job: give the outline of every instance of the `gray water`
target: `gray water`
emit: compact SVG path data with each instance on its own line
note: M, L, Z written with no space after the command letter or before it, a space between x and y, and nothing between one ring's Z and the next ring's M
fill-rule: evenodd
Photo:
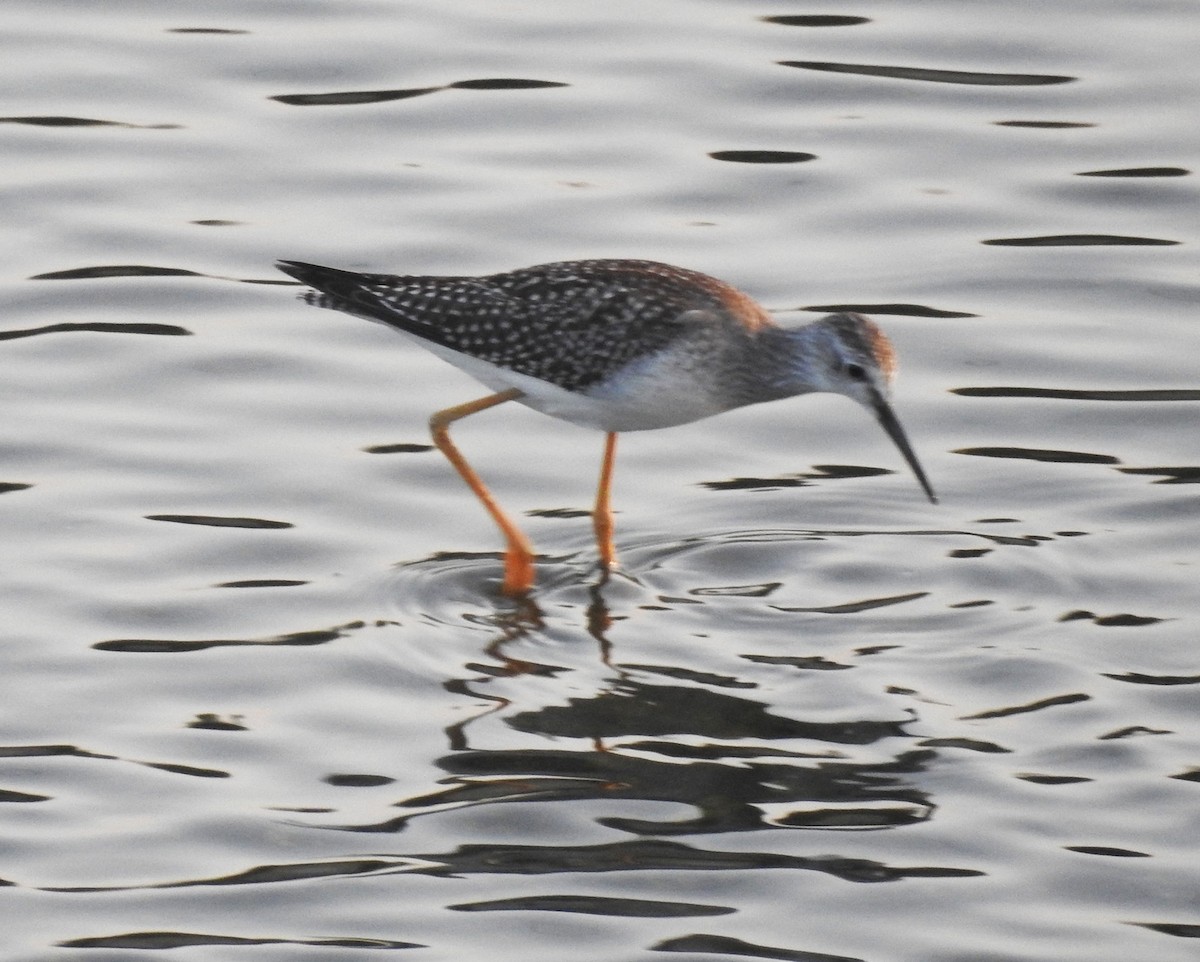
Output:
M6 960L354 960L375 949L415 959L629 959L946 960L1190 960L1200 939L1200 618L1197 186L1200 19L1194 0L829 4L712 0L175 2L6 0L0 37L3 179L0 478L0 672L0 955ZM510 404L460 424L455 438L541 551L538 589L523 606L499 598L499 535L426 435L429 413L487 393L463 374L380 326L303 305L271 263L282 256L362 270L465 275L597 255L654 258L722 276L796 324L842 306L874 315L900 351L896 406L942 500L931 506L871 418L844 399L820 395L749 408L677 429L622 436L615 494L621 570L600 580L587 517L602 438Z

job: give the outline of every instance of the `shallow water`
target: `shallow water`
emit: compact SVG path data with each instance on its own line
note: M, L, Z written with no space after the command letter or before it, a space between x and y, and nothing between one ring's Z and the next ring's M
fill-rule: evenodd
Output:
M7 959L342 959L391 948L416 958L631 959L669 951L694 959L1191 960L1199 938L1200 724L1197 373L1197 22L1191 1L809 6L778 2L211 2L199 4L9 0L0 47L6 173L0 523L5 542L0 759L0 954ZM621 570L601 584L587 520L601 437L511 405L460 424L455 437L544 553L529 604L498 599L498 535L425 434L429 412L485 393L465 376L378 326L301 305L271 263L282 256L364 270L463 274L594 255L656 258L720 275L795 323L844 305L873 314L903 358L896 405L942 501L930 506L885 437L846 400L817 396L751 408L674 430L622 436L616 490Z

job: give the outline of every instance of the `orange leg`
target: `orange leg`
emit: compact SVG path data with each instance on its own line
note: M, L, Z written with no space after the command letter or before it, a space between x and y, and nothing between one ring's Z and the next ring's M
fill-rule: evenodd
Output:
M611 506L611 486L615 460L617 434L613 431L606 434L606 440L595 505L593 513L593 521L601 567L607 572L616 562L616 553L613 541L614 521Z
M479 499L506 538L505 569L502 592L509 597L523 597L532 588L535 576L533 548L528 539L499 506L487 488L450 439L448 431L450 424L459 419L520 397L523 393L517 389L512 389L437 412L430 418L430 426L434 442L447 458Z

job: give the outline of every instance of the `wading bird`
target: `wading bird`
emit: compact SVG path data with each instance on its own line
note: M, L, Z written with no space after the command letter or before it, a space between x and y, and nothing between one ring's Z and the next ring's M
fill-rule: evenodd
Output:
M506 538L504 594L519 598L534 584L534 552L528 539L502 509L448 436L451 423L510 400L607 435L592 518L601 562L606 571L616 562L610 494L617 433L680 425L746 405L815 392L834 392L850 397L870 410L900 451L931 501L937 499L891 406L890 387L895 371L895 351L884 333L868 318L854 313L835 313L798 328L781 328L752 298L722 281L694 271L645 260L601 259L551 263L487 276L405 276L352 272L294 261L280 261L279 269L315 290L301 295L307 303L349 313L393 327L485 384L494 394L434 413L430 422L434 441L478 497Z

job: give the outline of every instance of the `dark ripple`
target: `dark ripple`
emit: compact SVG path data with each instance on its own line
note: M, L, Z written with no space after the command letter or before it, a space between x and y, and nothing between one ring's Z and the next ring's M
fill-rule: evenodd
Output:
M1055 75L1011 74L942 70L928 68L804 61L778 61L779 65L819 71L940 83L997 86L1031 86L1060 84L1076 81L1076 77Z
M229 277L199 272L187 269L146 265L100 265L96 266L43 273L31 276L29 280L67 280L96 279L120 277L196 277L250 284L272 286L298 286L295 282L286 280Z
M194 35L198 34L219 35L249 35L251 31L243 29L217 28L185 28L167 28L164 32L180 34L189 34Z
M1098 616L1093 612L1085 610L1074 610L1061 615L1058 622L1067 622L1077 620L1091 620L1094 624L1104 627L1139 627L1156 624L1166 619L1152 616L1143 616L1126 613Z
M272 96L267 99L294 106L338 106L367 104L409 99L451 89L482 90L512 90L557 88L570 86L562 82L515 78L487 78L452 82L444 85L416 88L364 91L348 91L317 94L289 94Z
M1153 481L1154 484L1191 484L1200 483L1200 466L1178 466L1171 467L1122 468L1118 469L1122 474L1156 476L1158 480Z
M736 597L751 597L755 598L768 597L782 586L783 582L767 582L767 583L744 585L707 587L691 589L688 594L695 596Z
M488 78L453 82L447 85L448 88L478 90L508 90L557 88L571 86L567 83L541 80L516 78Z
M249 580L235 581L216 584L214 587L221 588L259 588L292 587L304 586L311 583L305 580L279 579L251 579Z
M1098 741L1111 740L1119 740L1128 738L1155 735L1165 735L1174 734L1173 730L1152 728L1147 726L1133 725L1096 736Z
M708 157L722 161L753 164L785 164L805 162L817 159L817 155L805 152L778 150L752 149L733 149L709 152Z
M734 913L736 909L732 907L679 902L577 895L542 895L457 904L445 906L451 910L471 912L508 911L540 911L574 913L602 916L645 918L674 918L716 916Z
M1076 176L1105 177L1121 177L1144 178L1188 176L1192 172L1188 169L1177 167L1159 166L1161 167L1150 167L1113 169L1078 172Z
M570 520L582 518L590 518L592 513L588 509L572 508L548 508L544 509L529 509L523 512L526 517Z
M1200 938L1200 924L1164 922L1159 923L1141 922L1127 922L1126 924L1142 927L1159 933L1182 938Z
M624 783L607 781L600 777L573 777L576 772L590 773L586 753L540 753L526 765L519 764L519 752L499 752L495 759L485 758L491 764L483 780L455 779L451 787L395 803L397 807L415 809L437 806L519 801L574 800L598 796L606 790L610 796L617 787L626 787ZM377 831L380 826L352 826L353 830L362 831L365 827ZM523 773L538 770L547 774L509 774L519 769Z
M998 386L951 389L949 393L961 396L974 397L1030 398L1129 402L1200 401L1200 390L1186 389L1114 390L1080 390L1047 388ZM1120 469L1127 472L1135 472L1143 469Z
M1127 672L1122 674L1110 673L1102 673L1103 677L1134 684L1161 686L1175 686L1200 684L1200 675L1154 675L1135 672Z
M245 731L249 730L242 720L242 716L238 715L222 717L214 713L201 713L184 726L190 729L198 729L212 731Z
M370 104L415 98L445 89L442 85L433 87L383 90L334 92L317 94L292 94L271 96L267 99L294 106L335 106Z
M866 962L862 959L804 950L797 950L761 945L730 937L705 934L693 934L660 941L651 947L655 951L741 956L792 962Z
M157 770L191 777L206 778L231 778L231 773L227 771L205 768L189 765L170 763L139 762L143 766Z
M670 741L641 740L624 743L624 747L630 750L657 755L664 758L717 761L728 759L757 759L761 758L794 759L819 759L828 760L829 755L826 751L809 752L755 745L737 745L717 743L691 744Z
M773 826L790 829L837 830L851 829L855 830L897 828L919 824L929 820L932 811L928 808L916 807L906 809L898 806L858 808L842 804L826 808L800 808L791 812L777 811L764 820Z
M0 758L27 757L74 757L104 759L114 759L118 756L96 753L67 744L49 744L51 745L13 746L0 746Z
M434 445L422 443L393 443L370 446L362 449L365 453L376 454L417 453L423 453L434 450Z
M636 672L687 681L718 688L737 689L754 689L758 687L756 683L742 680L732 676L697 670L683 666L622 662L621 669L628 672Z
M0 123L7 123L46 127L114 127L134 129L183 129L181 124L158 124L146 125L124 122L67 116L14 116L12 117L0 117Z
M1012 447L977 447L952 450L952 453L984 457L1019 459L1043 462L1090 464L1120 464L1120 459L1108 455L1047 449L1032 449Z
M294 528L294 523L249 517L162 514L143 516L149 520L201 526L266 530L278 530Z
M993 123L998 126L1039 129L1066 129L1089 128L1097 126L1095 123L1085 122L1024 120L1013 120L1011 121L997 121Z
M429 558L398 565L379 587L380 604L421 621L462 627L465 623L496 635L495 645L545 629L545 611L556 596L566 594L569 601L553 605L560 610L586 609L586 630L603 645L609 611L608 604L619 592L643 610L663 610L671 605L708 603L706 595L749 594L770 589L771 583L748 585L686 585L647 597L643 577L658 579L678 568L681 558L731 545L792 544L805 547L804 542L851 537L876 536L962 537L981 538L992 544L1034 546L1054 538L1043 535L1013 536L942 530L893 531L759 530L697 533L685 540L628 542L623 545L623 569L607 577L598 572L592 548L564 556L538 556L538 585L530 597L519 602L499 596L498 575L502 566L499 553L441 552ZM527 670L513 663L502 669L506 672ZM579 590L587 591L589 601L579 597ZM633 599L640 593L645 599L639 604Z
M7 803L32 803L52 800L54 796L27 793L14 790L8 790L0 789L0 804Z
M1049 708L1091 700L1091 696L1083 693L1072 693L1041 699L1020 705L988 710L965 716L961 716L961 720L977 720L1007 717L1039 711Z
M529 597L522 599L507 598L500 591L504 564L502 552L438 552L426 558L400 563L384 575L375 591L383 608L429 623L490 632L505 640L524 636L543 627L544 616L537 599L565 590L583 587L591 591L600 576L593 548L571 555L536 555L536 584Z
M742 871L756 869L788 869L820 872L849 882L865 884L900 881L907 878L958 878L979 877L987 874L979 870L940 866L893 866L864 858L833 856L804 857L768 852L731 852L699 849L671 840L643 839L622 842L577 846L552 845L466 844L451 852L398 857L381 857L262 865L229 875L136 886L43 887L39 891L78 894L271 884L398 873L443 877L478 875L530 875L656 871Z
M148 950L156 950L205 946L293 945L311 947L382 949L424 948L423 944L377 939L355 938L304 939L239 937L210 934L163 931L148 931L109 936L81 938L57 943L58 947Z
M771 729L741 725L727 735L709 733L721 720L693 717L680 721L666 716L682 707L676 698L643 708L643 716L658 708L663 717L657 724L629 726L635 731L652 727L666 734L696 730L697 745L642 739L623 743L619 749L462 751L437 760L448 775L436 790L395 802L403 814L367 824L324 826L359 833L396 833L414 819L464 807L532 802L601 801L612 803L635 801L667 802L695 812L691 817L666 820L604 817L597 823L629 834L656 837L790 829L878 829L927 820L935 809L931 799L913 783L937 756L929 750L906 750L889 761L865 763L844 760L844 753L822 746L799 752L794 740L797 735L824 737L834 725L803 723L783 727L773 717ZM614 726L601 727L603 719L583 737L589 746L612 735ZM830 740L839 745L862 742L864 723L847 738L844 725ZM725 696L699 700L692 708L720 708L739 699ZM556 717L553 726L542 724L537 731L557 735L567 727ZM644 697L656 698L662 689L649 687ZM574 719L584 729L588 717ZM782 741L786 747L772 747L771 741Z
M367 774L335 773L326 776L321 780L326 783L338 787L378 787L394 783L395 779L388 776Z
M894 737L907 737L904 727L910 719L886 720L853 719L842 722L808 722L772 713L763 704L736 696L692 687L654 685L626 679L598 696L569 698L566 706L550 705L537 710L517 712L507 718L507 724L518 731L555 737L586 738L680 734L721 740L803 738L836 744L869 745Z
M639 871L742 871L756 869L788 869L816 871L854 883L891 882L913 877L956 878L981 876L986 874L977 870L929 866L894 867L873 860L833 856L806 857L767 852L731 852L700 849L669 840L644 839L632 841L585 846L485 845L475 844L462 845L453 853L415 856L442 865L418 870L423 874L438 875L483 874L534 875L583 872L596 873Z
M67 757L84 759L123 762L170 773L192 777L213 778L228 778L231 774L225 771L175 763L154 762L125 758L114 755L94 752L71 745L29 745L25 746L0 746L0 758ZM4 793L0 793L0 801L13 801L18 799L2 797ZM29 800L41 800L41 796L30 796Z
M185 328L174 325L142 322L62 322L39 327L5 331L0 331L0 341L16 339L51 333L74 332L94 332L165 336L189 336L193 333Z
M1064 850L1084 854L1110 857L1133 858L1143 858L1150 857L1149 853L1133 850L1107 846L1095 846L1082 845L1078 846L1064 846Z
M1065 234L1025 237L988 239L980 242L985 245L994 246L1029 247L1090 246L1171 246L1181 244L1177 240L1132 236L1101 234Z
M36 126L58 127L77 126L122 126L120 122L65 116L19 116L15 117L0 117L0 123L26 124Z
M849 530L809 529L780 531L766 530L731 532L718 538L718 543L760 543L793 542L845 538L872 537L950 537L957 536L984 540L993 545L1024 547L1037 547L1046 542L1055 540L1053 536L1040 534L1004 535L959 529L871 530ZM865 603L869 605L878 600L888 603L897 603L915 596L907 594L884 599L869 599ZM677 551L704 546L703 542L671 545ZM1016 519L979 519L981 524L1014 523ZM1056 533L1058 537L1082 537L1086 532L1070 531ZM859 605L865 602L855 602L851 605ZM836 610L832 613L846 613Z
M846 312L866 314L906 316L937 318L971 318L980 316L974 313L939 309L923 305L902 303L881 303L877 304L847 304L813 305L796 309L808 312L833 313Z
M870 18L859 16L821 15L780 15L776 16L765 16L758 18L763 22L786 26L815 27L830 27L859 25L871 22Z
M767 478L740 477L720 481L700 482L700 486L710 490L722 491L729 490L774 490L807 486L818 480L833 480L875 477L897 473L892 470L866 466L846 465L813 465L814 471Z
M185 653L223 647L262 646L310 646L328 643L346 636L352 631L365 627L365 622L353 622L336 628L302 631L259 639L234 638L230 639L183 640L149 639L117 639L99 642L91 646L94 650L130 653Z
M43 273L31 276L29 280L59 280L90 279L135 276L179 276L200 277L207 276L191 270L176 268L141 265L104 265Z
M798 607L770 606L776 610L796 613L855 614L904 603L929 596L930 592L922 591L891 596L867 599L832 606Z
M953 748L978 752L985 754L1007 754L1013 751L996 743L984 740L964 737L942 737L922 740L919 744L923 747L940 748Z
M822 656L773 656L745 654L739 657L756 664L781 665L807 671L819 671L850 670L853 666L830 661Z
M317 879L350 877L392 870L413 868L411 860L399 858L370 858L260 865L244 871L225 876L175 881L141 886L63 887L46 887L41 890L76 894L83 893L130 891L149 889L169 889L216 886L216 887L280 883Z

